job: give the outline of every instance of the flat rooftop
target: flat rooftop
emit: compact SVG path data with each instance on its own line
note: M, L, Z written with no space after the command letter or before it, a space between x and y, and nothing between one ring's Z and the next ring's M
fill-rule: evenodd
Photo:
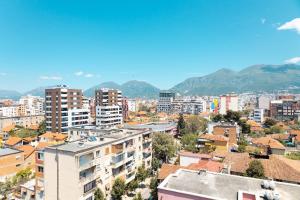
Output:
M166 131L176 128L176 123L172 122L164 123L160 123L153 122L151 123L144 124L130 125L126 124L125 126L126 128L130 128L147 129L152 129L154 133L155 132L159 132Z
M0 156L6 156L12 154L18 153L22 151L20 151L15 149L9 148L0 148Z
M96 136L87 136L86 138L62 144L52 146L47 148L48 149L57 149L62 151L66 151L75 153L83 151L97 147L104 145L115 143L116 143L122 140L135 135L140 134L146 133L148 130L128 129L109 129L111 130L106 130L100 134Z
M182 193L190 194L201 197L205 197L215 199L237 200L239 190L248 193L256 194L261 197L258 199L263 199L262 197L265 191L272 191L270 190L264 189L260 186L263 180L233 175L210 172L206 172L198 173L198 171L194 171L181 169L175 173L170 175L160 184L158 188L164 190L168 190L177 192ZM279 182L275 182L275 189L274 191L279 193L280 199L295 200L299 200L300 196L300 185Z

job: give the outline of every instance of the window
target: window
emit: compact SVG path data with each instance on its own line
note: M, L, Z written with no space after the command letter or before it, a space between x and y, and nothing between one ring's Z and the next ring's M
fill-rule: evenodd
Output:
M91 190L95 188L96 186L96 180L94 180L84 185L84 193L86 193Z
M96 152L96 157L100 157L100 150L99 150L97 151Z
M44 160L44 153L39 152L37 156L39 160Z
M42 166L38 166L38 172L43 173L43 167Z

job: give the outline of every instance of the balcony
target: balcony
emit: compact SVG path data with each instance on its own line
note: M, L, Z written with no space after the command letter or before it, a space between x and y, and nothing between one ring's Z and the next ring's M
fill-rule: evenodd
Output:
M93 153L88 154L84 155L83 155L79 157L79 167L81 170L89 168L95 165L94 158L94 157Z
M143 145L144 150L145 149L150 147L151 145L151 141L147 141L149 142L144 142Z
M143 158L146 159L150 157L151 157L151 153L143 153Z
M113 156L111 162L113 168L116 168L122 165L123 163L124 160L125 162L125 153L123 153L116 156Z

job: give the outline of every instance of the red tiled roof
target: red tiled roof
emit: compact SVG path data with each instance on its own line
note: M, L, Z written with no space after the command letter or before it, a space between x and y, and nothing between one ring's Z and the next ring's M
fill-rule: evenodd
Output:
M205 134L203 134L199 136L199 138L206 139L214 141L225 141L223 142L230 140L226 137L221 135Z
M24 152L24 154L25 158L29 157L35 150L35 148L30 145L21 145L23 146L19 146L16 148Z
M7 141L5 143L6 145L13 146L17 144L22 141L22 139L18 137L9 137Z
M267 136L268 137L264 137L256 138L252 139L252 141L255 145L262 146L269 146L270 148L279 149L285 149L284 145L282 144L278 141Z
M59 141L65 140L68 136L65 134L57 133L45 132L47 133L43 133L45 134L38 136L44 138L51 139Z

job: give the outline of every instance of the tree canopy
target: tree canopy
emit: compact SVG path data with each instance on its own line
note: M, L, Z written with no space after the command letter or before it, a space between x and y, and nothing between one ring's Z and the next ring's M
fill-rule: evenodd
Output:
M112 189L111 194L113 200L122 200L122 197L125 193L125 187L126 189L125 181L122 179L119 178L115 179Z
M196 146L197 144L198 134L188 133L190 134L185 134L181 139L181 143L184 150L194 152L194 153L198 152L198 150Z
M98 188L97 188L94 194L94 200L105 200L105 198L103 192Z
M264 173L264 169L262 163L258 160L254 160L252 161L251 161L247 170L246 169L246 174L248 177L259 178L263 178L265 177Z
M169 161L167 160L175 155L176 148L173 137L167 134L161 133L154 133L152 140L153 142L152 144L154 156L155 157L162 161Z

